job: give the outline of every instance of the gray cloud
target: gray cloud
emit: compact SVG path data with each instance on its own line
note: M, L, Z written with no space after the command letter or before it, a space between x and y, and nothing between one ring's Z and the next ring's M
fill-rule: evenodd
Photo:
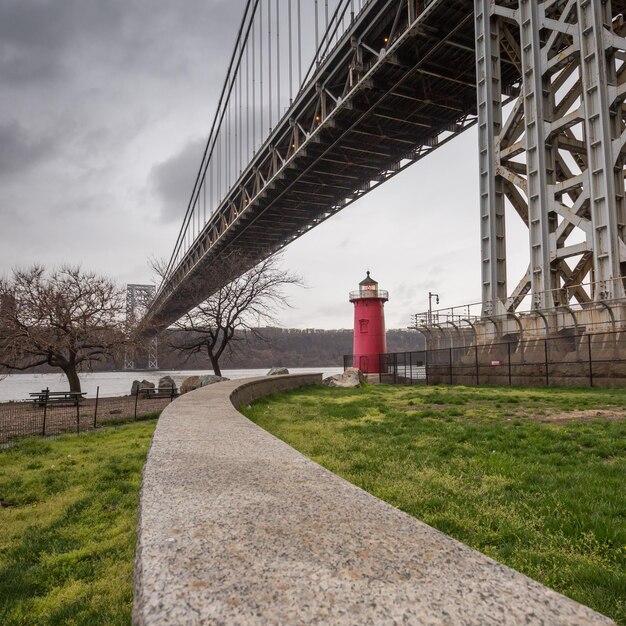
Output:
M63 48L67 39L64 35L66 29L63 20L64 13L61 6L57 8L52 2L34 2L15 0L5 0L0 7L0 80L5 83L37 80L50 77L58 72L59 68L56 62L59 50Z
M179 152L171 158L154 166L150 174L150 183L160 199L161 207L160 216L164 222L181 221L186 209L190 195L200 164L206 141L202 139L196 139L191 141Z
M0 122L0 177L27 170L48 157L54 146L53 139L38 138L28 134L22 126L14 121L4 123Z
M51 266L66 261L111 274L123 282L149 282L152 275L145 261L149 256L169 257L187 204L245 3L221 0L0 0L0 172L4 172L0 186L0 273L15 265L29 265L34 258ZM387 306L388 327L406 326L409 314L426 308L428 290L440 292L448 305L475 300L480 290L480 246L475 131L469 132L291 244L285 254L285 265L304 276L311 289L290 292L294 308L286 310L279 321L287 327L351 327L353 311L346 294L357 285L367 267L392 296ZM528 262L524 255L510 275L522 274ZM520 246L528 245L522 228Z
M78 73L86 78L94 67L88 63L94 61L96 65L123 66L125 73L134 68L158 74L193 73L189 68L197 53L203 49L219 57L222 50L228 50L234 40L234 28L225 32L211 27L216 20L226 23L235 21L243 9L237 4L223 1L215 2L209 11L204 0L180 0L174 3L164 0L108 0L3 0L0 4L0 79L3 84L47 81Z

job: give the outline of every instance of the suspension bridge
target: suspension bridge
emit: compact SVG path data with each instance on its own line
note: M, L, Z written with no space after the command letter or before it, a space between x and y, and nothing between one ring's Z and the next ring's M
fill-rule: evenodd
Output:
M471 127L478 124L482 296L478 317L513 316L524 307L550 315L577 306L582 310L623 301L626 246L624 239L624 176L626 72L625 0L340 0L251 0L247 1L207 144L176 243L161 283L144 319L147 329L163 329L231 279L224 260L234 253L254 265ZM528 229L528 271L510 282L506 269L505 208L516 213L517 226ZM448 175L454 184L454 164Z

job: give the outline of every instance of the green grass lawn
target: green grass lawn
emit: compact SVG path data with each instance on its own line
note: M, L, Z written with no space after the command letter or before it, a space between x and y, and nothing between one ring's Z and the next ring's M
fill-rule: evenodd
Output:
M626 390L367 386L356 390L309 388L263 399L244 411L251 419L330 470L397 507L503 563L626 625L626 419Z
M156 422L151 420L105 429L88 435L66 435L57 439L28 439L11 448L0 451L0 497L12 504L0 509L0 623L4 626L21 624L31 626L105 625L130 624L132 603L132 575L136 536L138 495L142 469Z

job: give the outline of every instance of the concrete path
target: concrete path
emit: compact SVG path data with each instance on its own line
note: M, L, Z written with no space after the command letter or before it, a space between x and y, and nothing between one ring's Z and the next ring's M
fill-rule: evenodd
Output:
M242 416L235 408L274 391L319 381L321 376L264 377L216 384L182 396L164 411L159 421L144 470L136 557L134 625L231 624L271 624L570 625L609 624L613 622L473 550L396 509L319 466Z

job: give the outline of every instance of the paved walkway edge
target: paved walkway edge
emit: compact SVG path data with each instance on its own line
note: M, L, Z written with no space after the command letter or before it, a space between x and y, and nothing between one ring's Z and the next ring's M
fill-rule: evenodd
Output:
M329 472L246 419L235 409L268 394L320 382L321 374L256 378L215 384L186 394L168 406L159 419L143 473L135 566L133 623L137 626L213 624L281 624L566 625L613 624L610 620L494 561L400 511Z

